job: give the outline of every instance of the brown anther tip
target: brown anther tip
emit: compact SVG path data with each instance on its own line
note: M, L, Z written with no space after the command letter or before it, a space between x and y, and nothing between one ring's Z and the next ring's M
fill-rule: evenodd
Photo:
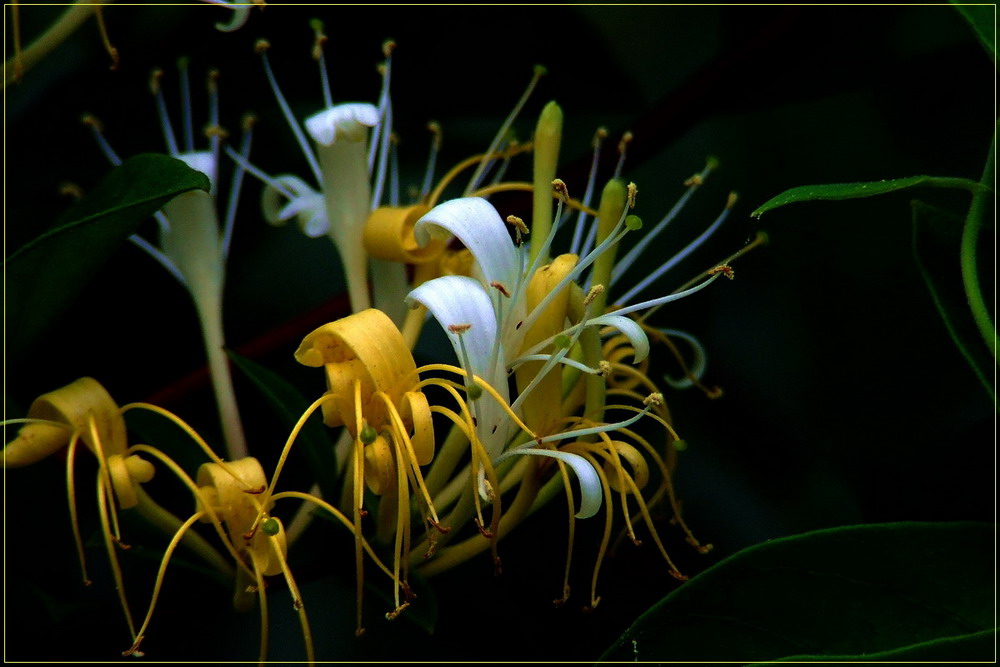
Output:
M721 274L727 278L731 280L735 278L735 273L733 269L728 265L720 265L713 268L708 271L708 275L712 275Z
M508 215L505 221L514 226L517 231L522 234L529 234L530 230L524 222L523 219L515 215Z
M356 638L360 638L364 636L366 633L366 631L364 627L359 627L355 630L355 634Z
M210 83L214 83L218 81L221 76L220 70L216 68L211 68L207 73L207 78Z
M498 577L502 575L502 563L500 557L495 557L494 562L494 577Z
M93 581L88 579L84 579L82 584L86 587L89 587L93 585Z
M554 191L561 199L565 204L569 199L568 189L565 183L562 179L557 178L552 181L552 186Z
M250 489L244 489L243 492L249 494L253 495L257 495L263 493L267 489L267 485L263 485L258 488Z
M700 554L707 554L711 552L714 548L714 544L707 544L703 545L699 545L697 548Z
M383 63L379 63L381 64L376 65L376 72L381 76L385 76L387 69L385 64Z
M720 398L725 394L722 388L718 386L715 386L706 393L707 398L714 400Z
M735 191L729 193L727 197L726 209L732 209L735 205L739 199L738 195Z
M408 582L404 581L400 583L408 603L414 600L418 597L413 591Z
M477 518L473 520L475 524L482 536L488 539L492 539L493 535L491 531Z
M641 547L643 543L640 539L633 537L632 540L633 544L637 547Z
M271 48L270 42L265 39L258 39L254 45L254 52L258 54L262 54Z
M449 533L451 530L451 526L445 526L438 522L428 518L428 520L434 528L443 534Z
M241 123L242 131L250 131L257 122L258 120L256 114L248 113L243 116Z
M397 45L395 41L391 39L387 39L387 40L383 42L382 49L383 54L386 58L390 57Z
M228 138L229 134L224 128L218 125L209 125L204 130L204 134L206 138L217 137L224 140L224 139Z
M490 282L490 286L499 291L504 297L510 298L511 295L508 289L501 282L497 281Z
M683 182L683 185L688 187L695 186L699 186L703 184L703 177L699 174L694 174Z
M358 508L358 513L361 518L367 517L368 516L368 512L367 510L363 508Z
M253 529L242 534L243 539L248 542L253 539L254 535L255 535L256 529Z
M78 184L70 182L65 182L60 184L59 189L59 195L66 196L73 198L75 200L81 200L85 192Z
M304 606L300 598L294 598L293 601L293 608L296 610L301 610Z
M583 301L583 305L586 306L590 305L597 297L605 291L605 287L601 284L597 284L592 286L589 290Z
M119 538L112 536L112 540L114 544L123 550L128 550L132 547L130 545L124 542Z
M113 46L109 46L108 51L111 61L109 68L110 71L117 71L119 67L120 63L120 57L119 52L117 48Z
M622 153L626 152L627 147L629 143L633 140L634 136L631 131L626 131L623 135L618 145L618 152Z
M457 334L462 334L472 328L472 324L468 323L458 323L456 324L450 324L447 328L449 332Z
M164 74L163 70L160 68L154 68L151 73L149 83L149 87L151 94L156 95L160 93L160 81Z
M627 186L627 203L629 209L634 209L638 188L634 182L629 182Z
M658 393L652 393L643 400L643 404L646 406L657 406L661 405L663 399L662 394Z
M595 132L593 141L594 147L601 142L607 138L608 134L608 130L604 127L599 127Z
M400 137L395 131L391 131L389 136L389 140L391 144L399 146L400 141Z
M689 577L676 570L671 569L670 572L671 576L678 580L683 582L688 580Z
M609 361L603 360L598 361L599 375L602 377L609 377L612 372L612 367Z

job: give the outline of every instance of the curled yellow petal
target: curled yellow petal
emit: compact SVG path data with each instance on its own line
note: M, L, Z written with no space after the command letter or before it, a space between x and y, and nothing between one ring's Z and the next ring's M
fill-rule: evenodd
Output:
M641 490L647 483L649 479L649 467L642 453L629 443L615 440L611 443L619 457L628 463L632 470L632 475L636 489ZM623 490L615 464L614 459L607 459L603 465L609 486L614 490L619 492ZM625 490L629 490L626 483Z
M377 495L382 495L392 486L396 484L396 466L391 447L384 436L380 435L370 444L364 446L364 479L371 490Z
M325 366L328 382L328 391L338 397L331 407L338 413L334 419L325 408L323 413L329 425L332 421L345 424L353 436L357 437L356 429L354 381L360 381L361 413L369 425L379 431L388 422L385 407L374 395L378 390L386 393L396 405L406 390L417 381L416 367L409 349L395 324L381 310L367 309L323 326L307 335L294 355L301 364L314 367Z
M41 459L68 444L73 432L77 433L92 452L97 453L94 437L95 432L106 455L123 455L127 449L126 428L118 406L100 383L88 376L36 398L29 409L28 418L41 421L26 424L20 431L17 438L4 448L5 467L15 467L32 463ZM96 426L95 431L90 430L89 421L91 415ZM65 424L67 428L61 428L56 424Z
M379 259L412 264L420 264L437 260L444 251L445 243L439 239L432 239L425 248L419 245L413 233L414 224L430 209L422 204L406 207L379 207L370 214L365 224L363 241L368 254Z

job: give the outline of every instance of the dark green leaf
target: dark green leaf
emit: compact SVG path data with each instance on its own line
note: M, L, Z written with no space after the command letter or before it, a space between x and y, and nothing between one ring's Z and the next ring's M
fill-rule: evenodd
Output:
M914 257L935 304L953 341L970 365L991 398L995 400L995 392L992 380L993 365L970 312L958 262L962 233L961 217L950 212L918 201L911 201Z
M993 601L995 526L970 522L931 524L909 522L828 529L771 541L741 551L692 579L641 616L601 660L682 661L700 660L753 662L775 660L797 655L828 656L871 654L943 638L975 633L995 627ZM992 650L979 658L992 658Z
M16 355L22 352L66 306L119 245L156 211L179 194L196 189L209 190L208 178L180 161L164 155L142 154L129 159L111 171L97 187L62 216L53 228L20 248L4 262L6 281L6 313L8 321L8 352Z
M821 200L843 200L870 197L915 187L931 187L965 189L974 192L985 190L984 186L972 180L961 178L914 176L906 178L869 182L814 185L795 187L784 192L771 199L750 214L754 217L760 217L763 213L792 203Z
M258 388L290 431L311 403L292 385L275 373L245 357L227 350L233 362ZM337 487L336 462L332 442L322 422L318 411L304 424L297 441L304 450L305 455L325 498L338 498Z
M923 642L891 650L860 655L816 655L808 656L804 655L782 658L779 662L798 662L831 661L858 662L889 661L893 662L910 661L944 661L951 662L980 661L994 653L996 640L996 630L984 630L984 631Z
M960 4L952 0L952 4L965 18L976 33L981 43L995 63L996 59L996 44L995 39L996 17L996 5L978 5Z

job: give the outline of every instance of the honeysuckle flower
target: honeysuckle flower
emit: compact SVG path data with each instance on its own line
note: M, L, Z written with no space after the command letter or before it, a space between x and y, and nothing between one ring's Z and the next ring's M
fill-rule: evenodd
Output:
M77 520L75 462L80 443L93 454L98 463L97 500L102 535L123 611L134 643L141 639L141 630L137 631L126 595L117 550L128 548L121 535L118 510L133 510L145 520L168 534L175 534L183 525L181 521L154 501L141 486L153 478L156 469L150 459L158 461L183 480L187 478L177 464L162 451L144 444L128 445L123 413L133 409L144 409L158 413L172 420L188 432L193 433L189 427L169 412L150 404L136 403L120 407L94 378L84 377L70 384L43 395L33 402L25 419L13 420L4 423L24 423L16 438L4 447L3 468L10 469L32 464L66 447L67 469L66 482L72 528L85 585L90 585L81 531ZM184 534L182 529L173 544L182 537L185 544L212 566L226 576L232 576L233 567L197 533ZM210 458L220 461L201 439L196 438Z
M519 242L529 229L516 215L504 219L488 201L474 196L436 205L413 225L417 242L453 237L463 244L474 260L466 275L437 277L416 287L407 298L409 305L425 307L444 329L457 355L465 379L465 402L474 415L475 433L468 436L485 446L490 462L469 472L479 478L478 491L487 500L498 502L500 494L517 485L519 491L497 527L502 534L519 521L540 496L550 496L559 485L572 494L568 469L575 471L579 490L577 519L595 515L605 499L605 530L593 576L590 607L597 604L596 579L610 534L615 494L629 536L637 542L630 503L634 504L675 577L684 578L670 560L651 521L648 506L666 499L691 544L704 551L680 517L670 478L675 451L683 443L673 430L657 384L646 375L651 336L670 345L685 369L685 377L671 385L697 385L704 365L704 351L691 335L654 329L636 317L706 288L721 276L732 277L732 269L724 262L671 294L635 303L630 302L702 243L722 224L736 200L733 194L715 223L674 257L612 302L607 295L625 270L674 217L715 165L714 161L687 182L688 189L679 203L616 265L616 250L626 236L643 226L631 213L638 189L613 178L603 190L598 211L589 208L601 135L595 137L595 157L584 201L571 200L564 183L553 179L563 115L552 103L542 113L534 142L536 183L531 245ZM420 570L431 575L486 547L474 538L447 548ZM572 252L548 259L565 207L579 209ZM661 452L628 427L646 415L662 424L672 446ZM672 334L691 344L697 355L690 371L668 336ZM436 468L452 473L454 461L435 461L427 480L432 494L442 490ZM460 502L445 521L459 524L469 504ZM435 498L441 508L456 498L450 484ZM660 474L659 488L643 492L652 468ZM545 460L557 461L560 474L545 479ZM552 212L553 190L539 186L539 179L548 179L560 205ZM624 396L634 405L610 405L607 397ZM484 482L485 470L492 468L500 486ZM622 409L629 416L616 422L607 415ZM568 597L569 559L562 600ZM512 242L507 225L514 225L517 242ZM587 232L587 218L595 219Z
M193 191L177 196L155 215L159 230L159 246L137 235L130 240L156 260L182 284L191 295L198 314L228 453L233 459L246 455L245 438L237 407L226 355L222 319L222 306L225 270L244 171L239 164L234 172L220 223L219 180L219 155L226 132L219 124L218 73L213 71L208 75L209 119L204 133L208 141L208 149L196 149L187 65L183 59L180 64L182 133L180 142L175 134L161 86L163 71L153 71L150 84L160 119L168 154L209 177L211 192ZM83 121L91 127L99 147L113 165L122 161L104 136L101 124L88 114ZM252 118L244 120L240 153L244 161L249 153L252 134Z

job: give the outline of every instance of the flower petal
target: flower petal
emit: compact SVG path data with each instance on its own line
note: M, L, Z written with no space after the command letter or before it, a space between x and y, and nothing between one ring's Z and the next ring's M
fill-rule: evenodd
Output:
M215 155L210 151L196 151L176 154L174 157L182 161L191 168L203 173L209 177L213 190L215 186L218 172L218 167Z
M579 481L581 493L581 501L579 509L575 516L582 519L595 515L601 506L603 494L599 477L594 467L584 458L576 454L556 450L529 448L510 449L495 460L494 465L502 460L520 454L543 456L557 459L571 466Z
M441 324L463 366L463 346L473 373L489 383L509 405L509 397L506 372L503 365L504 354L502 348L498 352L498 363L492 364L493 346L497 336L496 318L489 295L477 280L464 276L444 276L426 282L411 291L405 300L411 307L418 303L424 305ZM500 454L512 430L511 421L505 411L492 396L483 395L476 401L477 433L492 458ZM457 333L448 329L452 325L471 325L463 333Z
M365 139L367 128L376 126L380 120L378 110L374 105L367 103L343 103L325 109L309 117L305 121L306 130L315 141L324 146L331 146L338 140L348 140L356 142Z
M588 324L595 324L614 327L628 338L634 350L634 363L640 363L649 355L650 347L647 335L636 321L623 315L608 314L588 320Z
M510 291L514 291L521 272L521 259L519 251L510 239L506 225L494 207L484 199L477 197L467 197L447 201L435 207L416 222L414 232L416 239L423 247L433 238L447 239L452 234L461 241L477 260L486 284L498 281Z
M307 236L315 238L325 234L329 226L324 197L294 175L282 175L272 179L285 190L284 192L270 184L265 185L262 195L262 207L265 218L270 225L281 225L295 218L300 228ZM280 202L282 197L287 197L290 193L292 195L283 206Z

